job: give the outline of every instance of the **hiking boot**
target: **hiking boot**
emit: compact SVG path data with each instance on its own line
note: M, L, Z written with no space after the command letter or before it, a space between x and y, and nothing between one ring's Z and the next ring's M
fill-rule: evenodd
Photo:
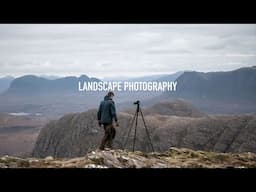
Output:
M99 147L99 150L104 150L104 147L100 146L102 147Z

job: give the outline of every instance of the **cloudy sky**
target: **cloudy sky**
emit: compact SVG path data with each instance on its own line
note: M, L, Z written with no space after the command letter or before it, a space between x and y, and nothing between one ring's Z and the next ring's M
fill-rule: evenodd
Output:
M6 75L19 76L28 74L45 75L55 75L59 76L74 75L78 76L82 74L101 78L107 77L142 76L156 74L166 74L184 70L209 71L224 71L236 69L242 67L256 65L256 24L238 24L165 24L64 24L0 24L0 76L8 76Z

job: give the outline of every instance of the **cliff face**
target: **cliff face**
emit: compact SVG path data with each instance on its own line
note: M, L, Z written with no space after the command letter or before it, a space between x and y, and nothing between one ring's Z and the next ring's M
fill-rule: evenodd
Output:
M176 148L170 148L169 150L163 153L144 153L139 151L131 152L120 150L116 150L92 151L84 156L68 159L69 158L61 159L62 158L55 159L49 156L43 159L31 158L24 159L15 157L11 157L5 156L0 159L0 168L15 168L19 167L30 168L226 168L230 167L239 168L256 168L256 154L248 152L249 153L239 153L235 154L225 153L218 153L192 150L183 148L180 149Z
M192 118L194 117L183 117L168 115L163 115L156 114L152 115L145 115L146 123L150 133L155 150L159 152L163 152L167 150L171 147L183 147L198 150L221 152L256 152L256 117L252 115L234 116L207 116ZM41 131L39 135L32 155L35 157L45 157L49 156L58 157L76 157L85 155L88 152L98 148L104 133L103 128L98 126L96 118L96 110L90 110L83 113L68 114L56 121L52 121L45 126ZM123 149L123 144L127 137L133 114L121 112L119 114L120 127L117 127L117 133L114 142L114 149ZM151 150L143 123L139 115L138 123L136 144L135 149L145 152L150 152ZM127 144L126 149L131 150L133 142L134 129L133 128Z
M38 157L54 156L55 157L74 157L83 155L89 151L95 149L99 145L100 139L103 135L103 128L97 126L96 114L96 110L92 110L83 113L69 114L64 116L56 121L52 121L45 126L41 131L38 137L35 147L33 151L33 156Z

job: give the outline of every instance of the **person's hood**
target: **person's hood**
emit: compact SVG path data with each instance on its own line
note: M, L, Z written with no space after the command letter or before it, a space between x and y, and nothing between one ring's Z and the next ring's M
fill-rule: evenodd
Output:
M104 100L111 100L111 97L107 95L104 97Z

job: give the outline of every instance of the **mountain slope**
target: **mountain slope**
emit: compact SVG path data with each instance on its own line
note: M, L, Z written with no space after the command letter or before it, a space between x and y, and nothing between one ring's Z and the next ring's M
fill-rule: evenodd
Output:
M9 87L11 83L14 79L14 77L10 76L6 76L8 77L4 77L0 78L0 93L1 93L7 90Z
M156 114L152 115L145 115L145 120L151 136L154 147L156 151L166 151L170 146L188 148L196 150L200 150L222 152L256 152L256 116L250 115L230 116L226 115L218 116L206 116L194 118L192 117L182 117L170 115L165 115ZM41 131L39 135L33 152L33 156L38 157L44 157L48 156L59 157L76 157L98 148L104 133L103 128L98 126L96 115L97 110L90 110L86 112L70 114L64 116L56 121L52 121L45 126ZM122 149L124 142L127 138L128 132L134 114L123 112L118 113L120 125L117 129L116 137L113 144L115 149ZM135 149L138 150L148 152L151 150L141 116L139 116L138 122L136 144ZM126 149L132 149L134 130L133 129L127 144Z
M200 99L226 99L230 100L234 99L237 100L241 99L246 100L251 99L255 100L256 92L256 66L254 67L241 68L233 71L223 72L211 72L207 73L197 72L184 72L184 74L178 77L177 82L178 80L178 86L176 94L180 96L183 96L188 98L192 97L192 98L196 96Z
M12 95L16 96L23 95L41 95L39 94L48 95L53 93L51 92L59 93L57 94L61 94L64 92L78 92L78 81L82 81L80 82L87 81L85 82L94 81L100 81L99 79L93 78L89 78L89 77L85 75L81 75L79 78L71 76L61 78L53 79L47 79L42 77L38 77L34 75L27 75L14 79L10 85L9 89L3 94L6 95Z
M251 113L255 113L256 109L256 67L247 67L238 69L233 71L223 72L210 72L206 73L198 72L185 72L177 78L177 92L166 92L160 97L155 98L156 101L162 100L168 98L181 98L190 101L194 105L198 107L202 111L208 113L219 113L232 114Z
M145 108L143 111L146 114L150 114L171 115L179 116L196 117L200 117L205 116L207 115L201 112L195 107L192 104L185 100L181 99L177 99L173 101L165 101L157 103L150 107Z
M59 117L66 113L79 112L86 110L93 107L95 108L99 101L103 98L105 93L78 91L78 82L89 81L101 81L95 78L90 78L85 75L81 75L80 77L68 77L53 79L47 79L40 77L32 75L27 75L13 80L8 90L0 95L0 112L7 113L17 113L22 112L35 114L40 112L44 116L55 119L53 118Z

